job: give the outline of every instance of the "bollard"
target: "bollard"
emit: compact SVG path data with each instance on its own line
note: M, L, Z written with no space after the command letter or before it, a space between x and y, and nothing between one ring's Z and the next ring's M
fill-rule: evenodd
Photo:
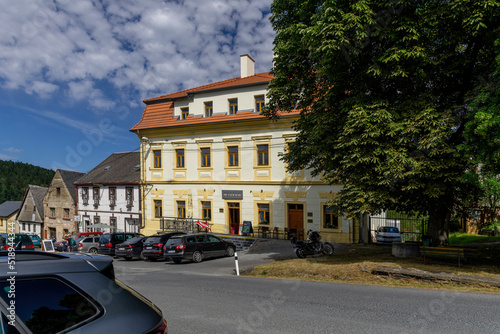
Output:
M237 276L239 276L239 272L238 259L237 254L235 251L234 258L235 256L235 260L236 272Z

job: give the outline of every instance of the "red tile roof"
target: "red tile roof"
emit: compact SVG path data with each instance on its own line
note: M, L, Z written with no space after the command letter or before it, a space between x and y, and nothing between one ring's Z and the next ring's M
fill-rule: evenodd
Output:
M231 88L248 85L265 84L269 82L274 76L266 72L257 74L244 78L238 77L201 86L144 100L146 106L141 119L130 131L159 128L182 126L187 125L229 122L240 120L259 119L266 119L260 113L249 111L239 111L236 115L219 114L215 114L211 117L205 117L189 115L187 119L181 120L178 116L174 117L174 100L178 98L184 97L189 94L202 92L219 89ZM297 110L290 114L298 115Z
M169 100L186 96L190 93L197 93L217 89L233 87L249 85L256 84L261 84L268 83L274 77L267 72L265 72L243 78L239 77L234 78L212 83L194 88L189 89L144 100L142 101L147 104L152 102L164 100Z

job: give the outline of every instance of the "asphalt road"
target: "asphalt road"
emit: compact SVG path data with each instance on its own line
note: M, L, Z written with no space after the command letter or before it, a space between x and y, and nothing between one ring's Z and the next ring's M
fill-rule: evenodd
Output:
M454 333L500 333L500 295L462 293L442 291L326 283L244 277L235 275L235 262L233 258L222 258L202 262L198 264L187 262L177 265L170 262L150 262L115 260L115 271L118 278L148 298L162 310L169 326L169 333L365 333ZM242 267L274 260L283 256L270 250L255 253L247 252L239 253L238 261Z

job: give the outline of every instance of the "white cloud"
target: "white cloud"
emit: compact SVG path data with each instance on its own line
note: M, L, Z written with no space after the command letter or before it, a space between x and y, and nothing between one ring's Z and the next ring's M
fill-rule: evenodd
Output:
M16 157L0 153L0 160L15 160L16 158Z
M134 90L140 93L140 99L175 91L180 87L186 88L239 75L239 55L247 53L256 59L256 72L268 71L272 64L272 43L274 36L269 20L270 0L212 0L167 1L147 0L138 1L126 0L105 0L98 2L87 0L72 1L66 0L17 0L13 2L2 2L0 10L0 82L5 88L18 89L45 98L57 95L79 100L86 99L91 107L106 110L114 107L113 98L103 87L127 91Z
M24 151L21 149L16 148L12 147L7 148L3 149L4 151L14 153L18 153Z

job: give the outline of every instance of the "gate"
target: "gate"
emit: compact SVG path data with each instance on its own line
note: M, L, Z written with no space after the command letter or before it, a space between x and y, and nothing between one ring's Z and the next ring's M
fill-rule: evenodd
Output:
M426 234L428 229L428 222L427 218L420 218L413 216L408 216L407 214L390 211L387 212L385 217L381 216L369 216L370 236L371 236L370 241L374 243L376 242L376 232L380 226L388 226L397 227L401 234L402 242L409 241L422 242L422 236Z

